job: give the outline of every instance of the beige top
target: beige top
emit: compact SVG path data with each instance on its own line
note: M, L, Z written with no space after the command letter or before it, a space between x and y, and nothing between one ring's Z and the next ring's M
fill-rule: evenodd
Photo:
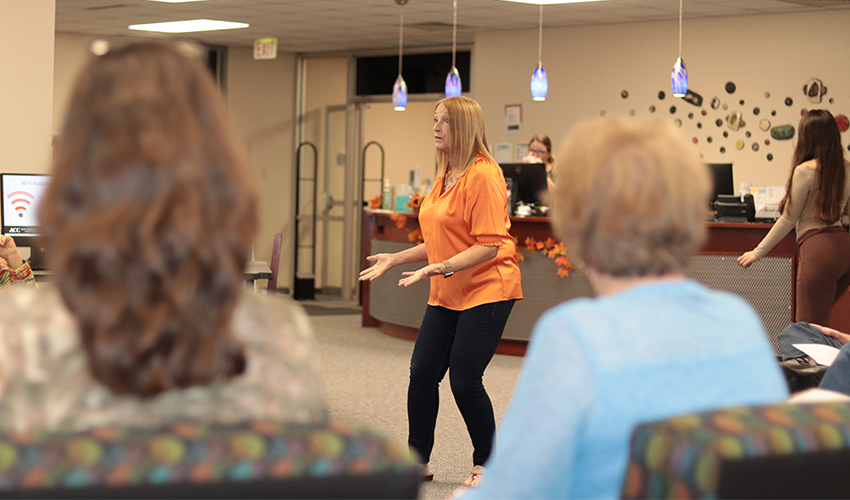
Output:
M817 189L816 170L817 160L810 160L797 166L793 173L791 199L791 203L787 205L782 215L762 241L754 251L758 259L763 257L796 226L796 235L797 241L806 232L813 229L827 228L829 225L815 215L815 208L817 196ZM848 199L850 199L850 171L845 161L846 173L842 201L846 213L848 207ZM835 222L830 226L840 226L840 220Z
M227 381L206 386L168 391L146 400L131 396L117 396L91 377L74 320L64 306L54 287L22 288L5 292L0 307L0 432L15 430L82 430L101 425L118 424L123 426L154 427L185 419L203 423L228 423L254 418L265 418L304 423L325 421L326 415L311 350L313 339L308 319L300 306L285 299L249 294L243 294L234 316L234 334L244 343L247 365L245 373Z

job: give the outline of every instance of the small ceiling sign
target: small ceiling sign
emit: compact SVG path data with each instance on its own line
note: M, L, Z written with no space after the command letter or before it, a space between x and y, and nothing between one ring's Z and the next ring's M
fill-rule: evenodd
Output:
M254 60L263 60L276 59L277 53L278 38L263 38L255 40L254 45Z

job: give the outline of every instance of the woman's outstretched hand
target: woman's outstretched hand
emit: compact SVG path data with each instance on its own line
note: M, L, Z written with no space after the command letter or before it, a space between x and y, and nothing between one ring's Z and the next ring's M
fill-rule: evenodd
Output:
M754 251L749 251L738 257L737 261L742 267L747 268L749 267L758 260Z
M366 261L374 262L374 264L366 269L362 270L359 275L359 281L371 281L381 276L394 266L392 262L392 255L387 253L381 253L379 254L371 255L366 257Z
M432 264L421 268L413 272L402 272L403 277L399 282L399 286L407 287L423 279L429 278L436 275L442 275L445 267L442 263Z

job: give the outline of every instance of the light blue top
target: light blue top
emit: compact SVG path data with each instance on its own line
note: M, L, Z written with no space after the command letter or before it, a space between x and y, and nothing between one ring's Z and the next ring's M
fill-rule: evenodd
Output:
M527 498L540 499L573 498L619 498L628 456L629 440L634 424L722 406L770 403L788 398L786 384L759 319L748 303L731 294L714 291L690 280L673 280L637 286L611 296L567 301L546 312L537 322L511 405L497 432L497 442L481 485L462 496L466 499Z

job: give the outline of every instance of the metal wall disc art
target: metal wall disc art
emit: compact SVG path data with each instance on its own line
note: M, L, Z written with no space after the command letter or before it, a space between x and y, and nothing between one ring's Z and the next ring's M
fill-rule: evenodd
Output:
M681 119L677 118L674 120L674 124L676 127L680 127L682 126L682 122Z
M719 98L717 97L712 97L712 98L710 102L710 107L713 109L719 109L721 102Z
M768 161L772 161L773 159L774 158L772 153L768 153L766 157Z
M784 100L785 105L790 107L791 106L793 105L793 99L790 97L786 97L785 102Z
M765 98L768 99L770 98L770 94L769 92L765 92L764 95Z
M736 91L736 87L735 83L730 81L725 84L725 89L727 93L731 94L735 92Z
M675 113L677 109L676 106L671 106L669 111L670 111L671 114L673 114Z
M739 140L737 141L736 142L736 149L741 150L745 147L745 144L743 140Z
M666 95L664 91L659 91L658 94L658 99L661 100L665 99Z
M752 145L752 150L757 152L758 151L760 146L759 145L757 142L754 142Z
M742 118L742 113L737 111L730 113L726 116L726 120L728 128L734 131L736 131L745 126L745 122Z
M682 97L682 99L696 106L702 106L703 101L703 97L689 89L688 89L685 96Z
M753 110L753 114L755 115L759 115L760 113L760 108L756 107Z
M809 101L813 103L820 103L824 94L826 94L827 90L820 79L816 78L810 78L807 83L803 87L803 91Z
M850 120L845 114L839 114L834 117L838 126L840 131L843 132L847 131L850 127Z
M771 122L767 119L761 119L759 123L759 128L763 131L768 131L770 130Z
M778 140L786 140L791 139L794 135L795 130L793 126L789 124L774 127L770 130L770 134L773 139Z

